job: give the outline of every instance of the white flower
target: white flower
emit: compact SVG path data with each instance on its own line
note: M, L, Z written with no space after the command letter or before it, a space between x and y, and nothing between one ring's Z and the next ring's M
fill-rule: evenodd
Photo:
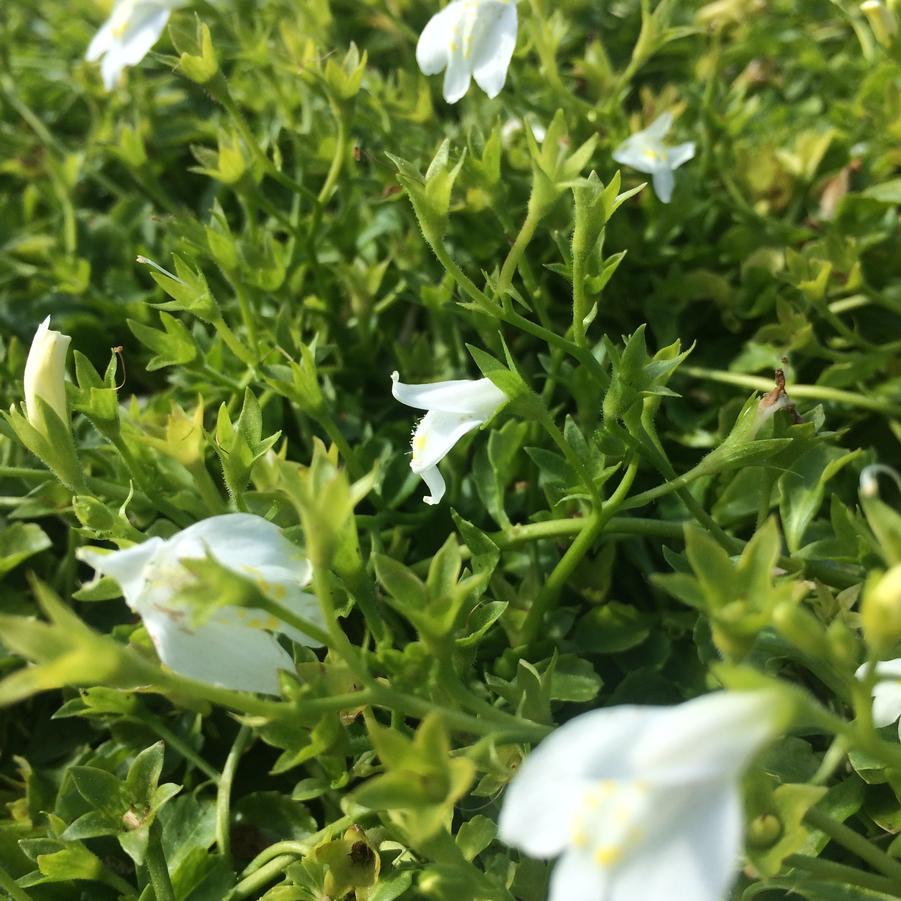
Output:
M443 94L447 103L456 103L465 95L473 78L490 98L496 97L504 86L509 65L515 47L518 21L515 0L455 0L432 17L423 30L416 47L416 59L424 75L433 75L445 70Z
M426 504L438 504L445 493L445 482L437 467L438 462L444 458L462 437L491 418L509 398L487 378L475 380L452 380L419 385L410 385L399 382L399 373L395 371L392 375L392 394L401 403L427 411L413 433L411 469L422 477L432 494L423 498Z
M876 667L876 673L881 679L875 683L872 691L873 697L873 704L872 711L874 726L883 727L893 723L901 718L901 658L878 663ZM857 678L862 678L867 668L865 663L856 672ZM899 737L901 737L901 723L899 723Z
M26 414L31 425L44 435L47 431L37 401L38 396L45 401L64 423L68 422L65 385L65 362L71 337L49 328L49 315L39 326L32 341L26 362L24 374L24 389Z
M695 147L694 142L688 142L671 147L664 146L663 139L672 125L672 115L668 111L661 115L647 128L632 135L613 152L613 159L617 162L631 167L643 173L651 174L654 188L657 195L662 202L670 203L674 186L674 170L694 157Z
M282 535L279 528L258 515L229 514L208 518L164 540L156 536L127 549L106 553L88 549L79 550L79 557L118 582L128 605L141 617L162 661L172 670L195 679L233 689L279 694L277 670L294 670L291 656L281 647L270 631L280 632L309 647L319 643L261 610L239 607L218 606L204 622L194 625L189 609L179 606L175 595L195 578L180 561L211 556L221 565L242 576L253 578L264 594L321 627L323 621L316 599L301 590L312 578L312 567L301 550Z
M697 901L723 901L735 874L742 838L739 779L750 758L786 724L786 704L769 692L738 693L720 692L672 708L624 706L593 711L569 721L538 746L526 760L507 790L499 823L500 839L536 858L561 856L552 873L550 901L672 901L675 897Z
M135 65L140 62L161 36L173 8L180 5L180 0L117 0L109 17L91 41L86 54L86 59L91 62L101 59L101 74L106 90L112 90L124 68Z

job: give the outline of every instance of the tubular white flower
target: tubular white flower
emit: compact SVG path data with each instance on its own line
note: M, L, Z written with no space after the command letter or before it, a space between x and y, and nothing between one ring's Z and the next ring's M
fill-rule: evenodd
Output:
M65 362L71 337L49 328L50 316L40 323L33 339L26 362L24 374L25 407L28 420L41 434L46 434L46 428L37 401L38 396L45 401L64 423L68 422L65 385Z
M473 78L489 97L495 98L504 86L509 65L515 47L518 22L515 0L455 0L431 18L424 28L416 47L416 58L422 73L432 76L444 70L443 96L448 103L456 103L465 95Z
M677 885L679 897L700 901L722 901L734 877L742 836L739 779L750 758L784 727L786 711L781 699L767 692L739 693L719 692L672 708L627 706L593 711L565 723L531 753L507 789L499 824L500 839L534 857L562 856L552 873L550 901L669 901Z
M113 89L123 69L138 64L160 38L172 10L180 5L181 0L117 0L109 17L92 40L86 53L86 59L90 62L101 60L101 76L108 92Z
M431 492L423 500L428 504L438 504L445 493L445 482L436 466L463 436L488 421L509 398L487 378L476 380L452 380L418 385L406 384L399 382L399 373L395 371L392 375L392 394L397 400L406 405L427 411L415 429L412 440L411 470L422 477Z
M880 679L875 683L872 691L873 699L872 713L874 725L880 727L890 725L901 718L901 658L877 663L876 672ZM856 672L857 679L863 678L867 668L865 663ZM901 737L901 722L899 722L899 737Z
M671 147L666 146L662 141L672 126L672 113L666 112L661 115L647 128L630 136L612 153L614 161L651 175L656 194L663 203L669 203L674 189L674 170L693 158L695 151L694 142L688 142Z
M192 624L189 611L179 606L176 597L179 589L195 579L181 561L212 556L219 564L240 575L253 579L264 594L322 628L323 622L317 599L301 590L312 579L312 566L301 550L285 538L278 527L259 516L248 514L228 514L209 518L179 532L166 540L156 537L129 548L108 553L82 548L78 556L103 574L117 581L130 608L140 615L162 661L174 671L196 679L234 689L279 694L278 669L293 669L292 659L270 632L279 632L306 646L315 646L319 642L261 610L241 607L217 607L203 623Z

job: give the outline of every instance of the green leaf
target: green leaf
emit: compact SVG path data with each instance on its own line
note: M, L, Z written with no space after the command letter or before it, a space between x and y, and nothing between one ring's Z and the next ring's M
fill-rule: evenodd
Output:
M50 547L51 541L44 531L37 524L16 522L6 526L0 532L0 578L30 557Z
M154 371L168 366L183 365L193 361L198 353L193 338L183 324L168 313L160 311L159 315L165 331L160 331L131 319L127 320L128 327L139 341L155 353L147 364L147 371Z

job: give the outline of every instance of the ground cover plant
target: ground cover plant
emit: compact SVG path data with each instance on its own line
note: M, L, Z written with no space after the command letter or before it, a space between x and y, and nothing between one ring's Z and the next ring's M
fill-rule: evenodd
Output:
M901 466L901 279L899 269L901 74L897 3L842 0L562 0L453 0L215 0L27 0L3 5L0 33L0 579L0 892L13 899L470 901L721 901L725 899L856 901L901 898Z

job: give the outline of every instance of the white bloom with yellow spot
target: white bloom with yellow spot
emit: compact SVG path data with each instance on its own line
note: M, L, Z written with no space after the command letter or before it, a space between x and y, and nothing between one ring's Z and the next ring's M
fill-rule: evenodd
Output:
M768 692L734 693L720 692L674 707L618 707L593 711L569 721L538 746L526 760L508 788L500 816L499 835L502 840L536 858L561 857L552 874L550 901L671 901L676 896L694 901L723 901L734 878L742 837L739 779L750 759L785 726L788 711L781 699Z
M248 514L229 514L208 518L179 532L166 540L156 536L126 549L105 553L90 549L79 550L79 558L119 583L128 606L140 615L162 661L174 671L197 680L239 690L279 694L278 670L294 670L292 658L271 633L279 632L306 646L315 646L319 642L259 609L217 606L201 624L192 623L191 611L178 603L177 593L196 578L182 565L182 561L210 556L223 567L255 581L263 593L322 629L323 621L316 598L302 591L312 578L312 566L301 549L284 537L276 525L259 516Z
M111 14L90 43L85 57L90 63L101 59L101 75L107 91L113 89L123 69L138 64L159 39L166 26L171 11L181 5L181 0L117 0Z
M654 188L659 199L664 203L670 203L674 187L674 170L693 158L695 151L695 143L689 142L670 147L663 143L664 138L671 128L673 119L671 112L666 112L661 115L647 128L632 135L613 152L613 159L620 164L627 165L641 172L651 175Z
M415 430L412 439L411 469L425 481L431 493L424 498L426 504L438 504L444 495L446 486L437 466L461 438L491 418L509 398L487 378L475 380L452 380L418 385L406 384L399 382L399 373L395 371L392 375L392 394L397 400L406 405L427 411Z
M49 328L50 319L48 315L40 324L34 336L25 365L24 380L25 410L30 424L42 434L47 435L46 425L37 401L39 397L52 409L64 424L68 422L65 383L65 363L71 337Z
M473 78L489 97L495 98L503 87L516 42L518 22L515 0L455 0L431 18L425 27L417 43L416 58L422 73L432 76L444 70L443 96L448 103L455 103L465 95Z
M879 662L876 667L876 673L879 679L874 685L872 690L873 702L872 712L873 722L876 727L885 727L899 720L899 737L901 737L901 658ZM867 668L865 664L858 668L856 675L859 679L865 675Z

